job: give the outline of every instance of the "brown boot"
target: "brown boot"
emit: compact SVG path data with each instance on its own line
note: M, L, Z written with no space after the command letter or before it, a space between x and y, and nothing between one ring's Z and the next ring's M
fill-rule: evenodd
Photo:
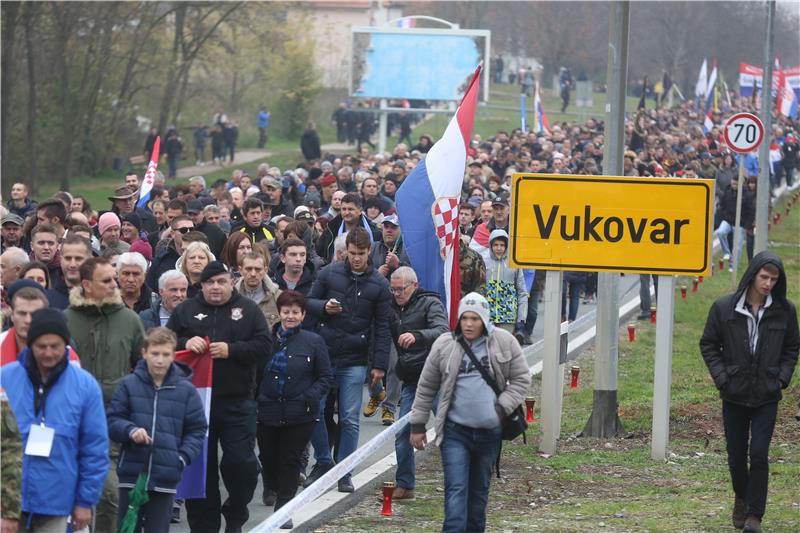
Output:
M759 518L752 516L748 516L745 521L743 532L750 533L762 533L761 522Z
M402 487L394 487L392 494L392 498L393 502L398 503L403 503L413 501L416 499L415 494L413 489L409 489ZM379 502L383 502L383 497L382 492L378 494L377 499Z
M742 498L737 497L736 495L735 499L732 516L732 522L734 527L738 529L742 529L745 523L747 507L747 502Z

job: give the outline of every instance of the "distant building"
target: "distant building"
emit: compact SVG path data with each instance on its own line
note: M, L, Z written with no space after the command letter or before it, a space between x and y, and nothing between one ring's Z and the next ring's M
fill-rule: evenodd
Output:
M296 2L289 3L289 17L304 18L308 25L309 32L316 41L315 54L315 63L321 75L321 81L324 86L335 88L348 88L352 53L351 28L355 26L380 26L391 20L402 17L405 2L385 0L320 0L318 1Z

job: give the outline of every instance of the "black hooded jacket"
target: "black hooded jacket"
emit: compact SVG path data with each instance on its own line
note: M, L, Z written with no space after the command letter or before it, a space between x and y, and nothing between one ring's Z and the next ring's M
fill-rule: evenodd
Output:
M701 353L722 399L729 402L750 407L754 407L779 401L782 397L781 390L789 385L797 361L800 348L800 336L795 306L786 298L787 280L783 264L777 255L765 251L754 256L735 293L719 298L711 307L700 343ZM769 263L779 269L779 278L771 292L771 303L763 308L763 313L753 328L754 319L749 317L741 307L737 310L737 304L743 297L760 270ZM755 350L751 349L752 340L756 343Z

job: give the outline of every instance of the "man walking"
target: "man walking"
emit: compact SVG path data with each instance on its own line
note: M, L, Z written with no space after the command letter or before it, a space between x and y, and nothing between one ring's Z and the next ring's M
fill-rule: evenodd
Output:
M729 466L735 497L732 519L734 526L748 532L760 532L766 504L769 474L768 451L776 421L777 405L782 397L781 390L788 387L797 361L800 341L796 308L786 297L787 279L780 257L765 251L754 256L735 293L720 298L711 307L700 343L700 350L716 386L720 392Z
M419 287L417 275L411 267L401 266L391 274L390 286L394 299L392 305L393 317L390 325L392 338L397 349L397 361L394 371L403 384L400 397L399 418L410 412L416 392L417 384L426 360L434 341L449 329L447 315L438 293L426 291ZM407 501L415 499L415 465L414 452L410 442L410 426L406 425L404 429L397 434L395 440L395 449L397 458L396 485L393 495L394 501Z
M257 304L234 291L232 275L224 264L214 260L204 268L201 274L202 292L178 305L170 317L167 327L175 332L178 338L178 349L189 349L199 354L208 351L214 361L212 396L208 441L208 454L205 499L193 499L186 502L189 526L194 533L218 533L223 515L226 522L225 532L240 532L249 517L248 507L257 484L259 464L254 451L256 432L256 414L255 389L257 368L270 356L272 344L266 321ZM229 497L222 502L219 485L220 473ZM222 458L217 456L221 446Z
M368 260L371 243L370 232L362 227L356 227L346 235L347 257L344 262L335 262L321 270L309 294L308 308L320 321L320 335L324 338L329 349L338 395L340 438L337 460L341 461L357 449L359 434L359 418L362 406L362 390L368 368L371 364L371 383L374 387L384 376L388 365L390 338L389 326L390 296L386 279L377 272ZM325 423L320 419L312 437L317 463L306 482L307 487L331 468L332 462ZM338 492L354 492L354 487L349 473L339 480ZM325 397L319 410L324 413Z
M22 459L21 504L20 531L66 531L69 517L74 531L88 527L92 518L92 509L99 501L109 464L107 427L100 388L89 373L68 361L70 332L62 313L54 309L40 309L32 313L26 341L28 346L20 354L17 361L2 367L1 383L20 428L24 430L22 448L26 452ZM116 522L103 529L98 526L97 531L116 531Z

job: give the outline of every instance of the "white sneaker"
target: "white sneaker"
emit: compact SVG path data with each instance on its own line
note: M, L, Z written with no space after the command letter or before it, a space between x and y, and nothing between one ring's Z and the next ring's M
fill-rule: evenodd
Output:
M730 254L724 254L723 259L725 261L729 261L730 259Z

